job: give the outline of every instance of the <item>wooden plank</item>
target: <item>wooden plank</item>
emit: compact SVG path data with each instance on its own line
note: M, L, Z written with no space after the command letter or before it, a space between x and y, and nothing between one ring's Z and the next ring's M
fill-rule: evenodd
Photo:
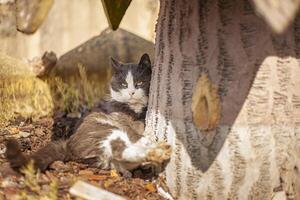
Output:
M77 181L69 190L71 194L76 196L79 197L89 200L125 200L125 198L115 194L89 184L82 181Z

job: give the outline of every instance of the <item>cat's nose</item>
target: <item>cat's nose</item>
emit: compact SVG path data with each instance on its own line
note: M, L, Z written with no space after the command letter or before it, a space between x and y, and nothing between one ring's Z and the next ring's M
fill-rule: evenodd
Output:
M132 96L135 94L135 91L132 91L129 93L131 97Z

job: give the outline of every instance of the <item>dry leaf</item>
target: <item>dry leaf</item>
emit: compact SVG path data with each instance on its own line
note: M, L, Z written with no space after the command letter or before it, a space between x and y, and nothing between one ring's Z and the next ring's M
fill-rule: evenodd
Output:
M17 134L19 131L17 128L13 127L10 129L10 133L15 134Z
M109 179L109 180L104 181L104 185L103 183L104 188L108 188L113 182L113 181Z
M95 174L93 172L93 171L86 169L85 170L81 170L79 171L79 175L83 176L87 176Z
M115 170L111 170L110 172L110 176L113 177L119 177L119 175L117 171Z
M145 188L151 192L156 192L156 187L153 183L149 182L145 185Z
M88 178L88 180L93 181L99 181L107 179L107 176L101 175L89 175Z

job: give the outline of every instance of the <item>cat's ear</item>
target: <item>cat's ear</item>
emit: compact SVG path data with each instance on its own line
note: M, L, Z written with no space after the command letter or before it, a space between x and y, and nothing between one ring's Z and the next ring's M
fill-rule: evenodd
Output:
M151 62L148 54L146 53L144 54L143 54L140 60L139 65L144 67L151 68Z
M111 65L114 70L116 70L120 69L122 64L118 61L112 57L110 58L111 60Z

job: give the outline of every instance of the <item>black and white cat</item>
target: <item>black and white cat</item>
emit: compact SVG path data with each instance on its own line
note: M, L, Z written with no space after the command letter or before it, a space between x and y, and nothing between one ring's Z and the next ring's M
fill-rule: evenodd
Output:
M106 100L101 101L100 106L103 112L108 112L119 111L124 112L131 116L135 119L144 120L147 108L148 98L151 76L151 63L148 55L144 54L141 58L139 64L123 64L112 58L111 61L113 69L113 74L110 85L110 97L108 101Z
M46 170L49 165L56 160L69 161L76 161L86 163L93 167L97 167L103 169L115 169L127 176L131 176L130 171L144 164L152 164L157 165L169 160L171 152L170 146L165 143L154 143L144 136L144 119L147 107L148 97L151 75L151 63L148 55L144 54L141 58L139 64L123 64L112 58L113 75L110 84L110 98L102 101L98 109L85 116L77 126L74 134L68 140L54 141L31 155L26 155L22 153L16 140L8 140L6 144L6 157L9 162L11 167L17 171L31 160L34 160L34 166L42 171Z

